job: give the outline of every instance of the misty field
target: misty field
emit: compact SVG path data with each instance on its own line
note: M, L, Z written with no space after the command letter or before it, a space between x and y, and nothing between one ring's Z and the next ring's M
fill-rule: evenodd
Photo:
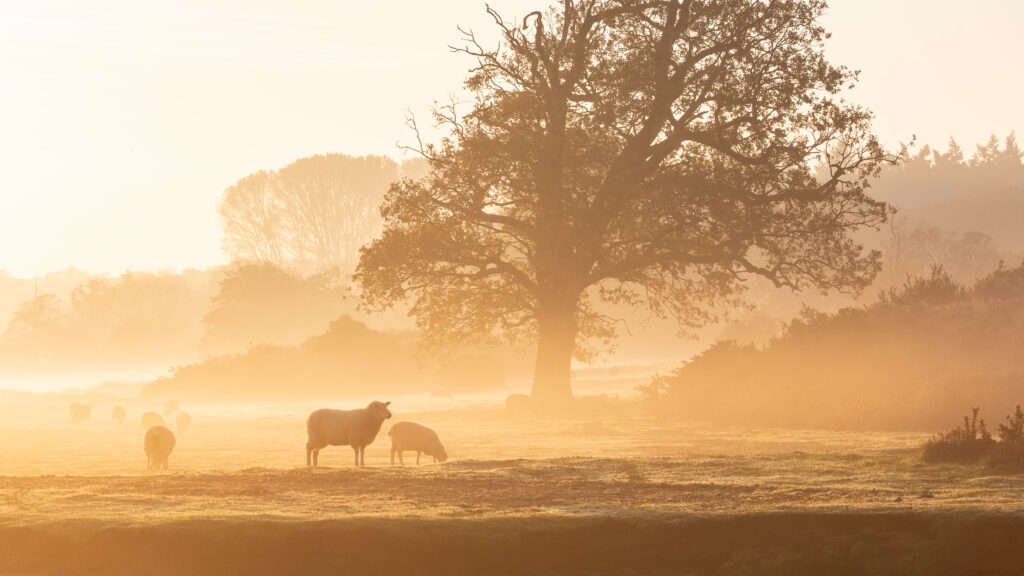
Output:
M321 453L321 470L304 469L304 408L277 406L275 416L211 406L190 407L196 423L180 437L167 471L146 471L137 408L124 425L113 425L99 407L88 425L78 427L59 421L59 406L21 407L0 429L0 570L114 573L195 573L198 569L240 573L258 566L287 574L332 567L365 568L374 573L464 573L495 572L495 560L510 573L627 573L648 561L649 572L682 573L911 573L899 568L974 568L994 561L993 570L1006 570L1006 559L979 553L978 541L1005 547L1024 524L1024 475L997 474L980 467L929 466L920 461L920 446L927 434L766 430L663 421L622 410L615 416L512 417L499 408L453 409L396 415L367 450L365 469L353 468L350 448L328 448ZM426 423L439 431L452 459L439 465L427 458L417 468L414 453L407 453L405 468L390 465L387 426L404 418ZM388 559L383 567L368 552ZM410 554L390 554L392 545Z

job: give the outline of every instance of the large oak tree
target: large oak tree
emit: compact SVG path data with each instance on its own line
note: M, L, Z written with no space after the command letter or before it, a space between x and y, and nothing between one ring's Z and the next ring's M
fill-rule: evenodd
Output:
M457 105L438 107L434 117L450 130L438 144L419 146L432 165L429 177L392 185L382 208L384 234L363 249L358 272L365 306L382 308L407 300L429 343L445 348L491 340L538 340L532 396L546 405L570 400L570 359L589 355L592 341L613 335L615 321L600 313L600 302L646 306L656 314L675 317L683 330L712 321L717 305L734 300L750 275L764 276L780 287L859 290L879 271L879 254L866 251L849 236L852 230L885 222L890 207L865 195L867 182L890 157L871 134L871 114L839 96L856 81L856 73L828 61L824 53L823 1L707 0L567 0L512 24L489 8L503 40L496 49L485 48L470 31L460 51L477 59L465 85L475 96L466 113Z

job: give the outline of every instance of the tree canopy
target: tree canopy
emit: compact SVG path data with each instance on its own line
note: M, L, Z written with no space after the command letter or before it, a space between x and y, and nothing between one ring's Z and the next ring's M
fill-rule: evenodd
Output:
M421 160L406 161L400 165L390 158L378 156L355 157L342 154L323 154L300 159L277 171L258 171L241 179L225 191L218 210L225 229L224 249L235 260L254 261L278 264L305 264L312 268L353 265L357 257L359 247L380 230L381 222L377 209L389 185L403 174L420 175L424 172Z
M570 357L585 358L595 351L591 344L613 336L616 319L601 315L599 303L626 303L677 319L682 329L697 327L715 318L714 306L735 298L750 275L764 276L780 287L859 290L879 271L879 253L864 250L848 233L884 222L891 208L864 193L882 164L894 161L871 132L871 112L845 101L840 94L855 82L857 73L829 62L824 53L823 1L679 0L564 0L544 12L533 12L514 24L488 8L503 40L496 49L484 48L468 30L459 51L476 59L465 86L475 95L467 112L456 103L435 109L435 119L449 130L439 143L420 146L432 172L420 181L404 180L390 187L382 208L384 231L362 251L358 273L367 307L386 307L411 298L411 311L430 342L444 349L484 340L539 341L533 392L535 400L554 403L570 399Z

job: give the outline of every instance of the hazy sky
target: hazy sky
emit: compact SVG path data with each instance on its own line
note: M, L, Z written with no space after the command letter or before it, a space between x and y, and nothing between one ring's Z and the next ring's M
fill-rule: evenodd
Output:
M92 272L120 273L127 269L203 267L223 262L216 205L222 189L257 169L276 169L300 157L323 152L400 155L394 143L409 136L403 124L406 107L424 115L428 104L458 90L470 60L448 52L447 43L458 43L457 23L489 33L483 0L416 2L182 0L0 1L0 268L22 277L74 266ZM1024 128L1024 75L1022 71L1024 8L1019 2L980 0L970 3L935 0L834 0L826 24L833 33L830 49L833 60L863 70L861 85L850 97L877 112L876 132L891 145L917 134L919 142L945 145L951 134L969 151L989 134ZM546 5L536 0L491 0L491 4L512 18Z

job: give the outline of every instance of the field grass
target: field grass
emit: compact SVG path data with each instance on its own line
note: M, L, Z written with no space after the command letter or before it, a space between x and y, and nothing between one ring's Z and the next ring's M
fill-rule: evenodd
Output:
M925 433L869 433L747 429L662 421L625 411L611 417L513 418L498 409L450 410L395 415L437 428L452 460L415 466L408 454L405 468L389 465L389 443L384 435L367 450L367 468L353 468L349 448L331 448L321 453L322 470L305 470L303 406L229 413L218 406L190 407L196 424L180 437L167 471L145 471L141 425L116 426L98 415L85 427L66 425L55 407L19 411L0 430L0 573L310 573L315 572L480 574L484 573L859 574L1017 573L1009 547L1024 544L1024 475L995 474L983 467L923 464L919 455Z

